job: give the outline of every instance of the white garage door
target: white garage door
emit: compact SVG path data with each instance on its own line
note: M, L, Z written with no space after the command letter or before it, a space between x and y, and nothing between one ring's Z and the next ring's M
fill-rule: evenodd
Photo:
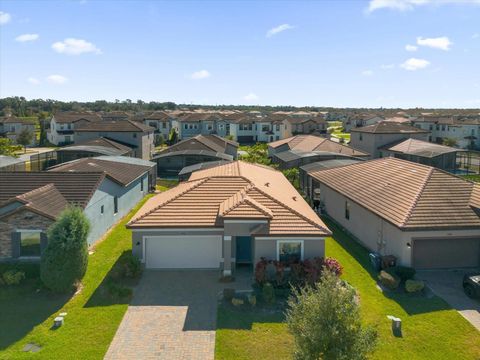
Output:
M193 269L191 268L204 269L219 268L222 255L222 251L221 236L153 236L145 239L145 251L146 267L153 269Z

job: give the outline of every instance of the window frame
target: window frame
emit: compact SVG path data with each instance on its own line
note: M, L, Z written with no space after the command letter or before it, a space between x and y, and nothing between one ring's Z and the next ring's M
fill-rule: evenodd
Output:
M302 239L287 239L289 240L283 239L285 240L277 240L276 243L276 260L279 261L280 261L280 252L281 244L287 243L293 243L300 244L300 261L303 261L304 259L304 240Z
M117 215L118 213L118 196L114 196L114 215Z
M20 235L19 242L19 248L20 246L19 253L19 258L24 259L36 259L41 258L42 248L42 235L44 232L44 230L38 229L17 229L14 231ZM38 233L40 237L39 238L39 245L40 251L39 255L34 255L26 256L22 255L22 233Z
M344 206L344 215L345 219L350 220L350 214L351 216L350 209L350 202L347 200L346 199Z

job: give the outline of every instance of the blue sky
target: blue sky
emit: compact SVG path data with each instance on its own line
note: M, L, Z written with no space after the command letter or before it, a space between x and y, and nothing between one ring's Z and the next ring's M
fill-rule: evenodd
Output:
M169 1L11 1L1 0L0 5L0 96L19 96L65 100L125 99L151 101L173 101L178 103L296 105L351 107L480 107L480 0L404 0L276 2L272 1Z

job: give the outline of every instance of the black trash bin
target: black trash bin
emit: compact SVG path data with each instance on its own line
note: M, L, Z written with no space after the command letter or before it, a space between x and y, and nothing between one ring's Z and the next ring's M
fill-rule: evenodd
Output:
M369 256L373 269L378 272L381 270L381 256L379 253L373 252L369 254Z

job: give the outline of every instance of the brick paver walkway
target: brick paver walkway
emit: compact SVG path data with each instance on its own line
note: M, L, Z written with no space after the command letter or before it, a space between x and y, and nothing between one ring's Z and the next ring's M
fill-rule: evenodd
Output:
M134 297L108 350L105 359L157 359L180 360L214 360L217 296L223 287L237 287L243 284L219 284L218 279L218 271L145 271L140 282L134 293Z

